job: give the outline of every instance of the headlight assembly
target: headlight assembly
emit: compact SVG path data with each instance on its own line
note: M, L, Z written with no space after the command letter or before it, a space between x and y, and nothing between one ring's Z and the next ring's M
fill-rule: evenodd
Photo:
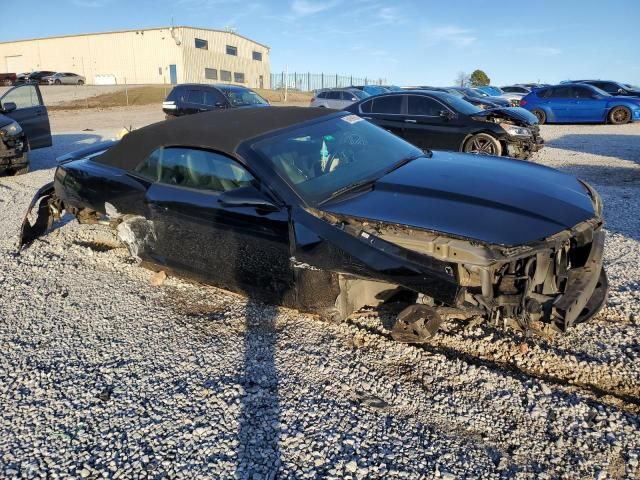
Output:
M511 136L531 136L532 134L531 130L527 128L513 125L502 125L503 129Z
M4 138L19 135L22 131L22 130L21 126L15 121L11 123L2 127L0 127L0 137Z

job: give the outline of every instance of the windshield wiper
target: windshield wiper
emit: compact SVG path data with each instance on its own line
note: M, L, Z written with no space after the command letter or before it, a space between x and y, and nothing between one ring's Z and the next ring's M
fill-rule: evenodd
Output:
M406 157L402 159L376 177L370 178L353 183L340 188L332 193L325 199L318 203L318 206L322 206L348 193L351 193L357 191L365 190L375 184L378 179L397 169L418 158L425 157L431 157L432 153L428 150L419 154Z

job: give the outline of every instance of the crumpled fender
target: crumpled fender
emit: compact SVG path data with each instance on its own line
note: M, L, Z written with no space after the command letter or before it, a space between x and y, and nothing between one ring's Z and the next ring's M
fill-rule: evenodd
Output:
M43 235L52 227L54 219L59 218L60 212L54 209L53 203L54 197L54 182L50 182L39 189L34 196L23 219L19 243L19 247L22 248L29 246L35 239ZM32 225L29 219L32 211L37 204L37 214L35 222Z

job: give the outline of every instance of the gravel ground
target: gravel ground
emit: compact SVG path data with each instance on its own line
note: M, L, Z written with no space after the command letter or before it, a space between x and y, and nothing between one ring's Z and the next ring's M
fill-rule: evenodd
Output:
M329 324L291 310L254 304L229 292L169 277L161 286L150 286L153 273L136 265L107 228L70 222L19 254L15 248L20 221L33 192L52 177L54 156L113 134L123 125L139 126L162 118L161 112L148 108L82 114L57 112L52 119L56 146L33 154L35 170L26 176L0 179L0 411L0 477L11 478L390 478L532 478L603 479L640 478L640 355L639 338L640 192L640 124L623 126L543 126L547 146L535 160L580 175L596 186L604 200L608 229L606 265L611 284L610 303L598 317L561 337L527 339L483 326L450 324L425 348L392 343L375 313L363 312L344 324Z

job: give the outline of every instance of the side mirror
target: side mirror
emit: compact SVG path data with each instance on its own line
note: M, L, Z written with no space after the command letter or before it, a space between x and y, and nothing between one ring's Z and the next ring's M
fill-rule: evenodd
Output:
M9 113L17 109L17 105L13 102L6 102L2 104L2 106L1 111L5 113Z
M621 88L619 88L617 92L619 94L626 95L628 92L625 90Z
M280 210L269 197L252 186L247 186L224 192L219 196L218 200L221 206L233 208L236 207L252 207L265 213L274 212Z

